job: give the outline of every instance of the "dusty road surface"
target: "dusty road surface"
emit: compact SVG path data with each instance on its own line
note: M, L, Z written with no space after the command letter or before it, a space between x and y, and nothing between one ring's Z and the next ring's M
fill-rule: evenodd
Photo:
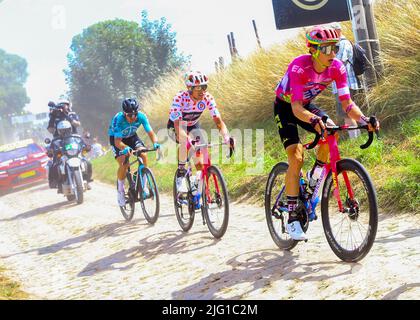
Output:
M171 197L162 196L161 215L155 226L149 226L138 208L132 223L125 223L117 205L114 187L95 182L92 190L85 194L85 201L81 206L70 203L45 185L37 186L0 197L0 264L8 268L7 276L21 283L23 288L32 298L43 299L406 299L420 299L420 217L381 215L376 241L370 253L359 263L352 264L341 262L330 249L325 239L320 220L312 224L308 234L312 238L307 244L300 244L291 252L284 252L276 248L268 232L263 208L238 204L231 205L230 224L223 240L215 241L198 216L189 234L181 232L175 217Z

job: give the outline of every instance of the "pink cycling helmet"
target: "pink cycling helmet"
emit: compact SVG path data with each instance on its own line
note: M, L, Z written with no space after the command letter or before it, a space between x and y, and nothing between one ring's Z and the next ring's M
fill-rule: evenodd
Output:
M307 45L309 48L313 45L319 45L327 43L336 43L338 42L340 37L339 38L338 32L334 29L328 27L316 26L306 33Z

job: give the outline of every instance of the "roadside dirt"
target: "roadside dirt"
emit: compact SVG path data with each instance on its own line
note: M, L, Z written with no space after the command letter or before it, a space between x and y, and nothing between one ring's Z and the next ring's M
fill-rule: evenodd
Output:
M226 235L219 241L214 240L199 216L189 234L180 231L173 209L172 198L161 195L161 214L155 226L148 226L139 206L131 223L125 222L116 204L116 193L112 186L94 182L92 190L85 194L85 202L81 205L70 203L45 185L36 186L0 197L0 263L7 268L6 275L22 284L22 289L35 299L271 299L420 299L420 217L404 215L398 217L381 214L376 241L370 253L361 262L352 264L341 262L330 249L324 236L320 219L312 224L308 233L310 242L300 244L291 252L280 251L274 244L266 227L264 208L236 203L231 205L230 221Z

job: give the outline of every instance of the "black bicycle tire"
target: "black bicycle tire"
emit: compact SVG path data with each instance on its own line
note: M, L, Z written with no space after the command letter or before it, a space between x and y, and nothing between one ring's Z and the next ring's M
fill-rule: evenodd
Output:
M132 208L130 208L130 212L129 214L126 212L127 210L120 206L120 210L123 216L127 222L131 221L133 218L135 210L135 200L130 193L130 189L128 190L126 190L126 192L130 201L131 202L126 202L126 205L128 205ZM130 172L127 172L126 177L126 178L129 182L129 185L131 185L131 176ZM118 180L117 182L117 193L118 191Z
M321 211L324 233L331 248L335 255L345 262L357 262L364 258L369 252L373 245L376 236L378 224L378 208L375 188L368 173L361 163L353 159L341 159L337 164L337 171L339 175L342 171L350 171L355 172L357 176L361 179L363 184L367 190L369 209L369 223L370 231L366 239L361 243L361 247L351 251L342 248L334 238L329 219L329 215L328 204L331 193L331 188L333 184L332 174L331 170L326 178L322 194L321 207Z
M178 172L178 168L175 173L173 184L173 196L175 213L177 218L177 220L181 228L184 232L188 232L192 227L194 222L195 216L195 212L194 207L191 211L191 206L193 206L191 197L189 195L189 216L188 223L184 223L180 213L179 211L177 197L176 181ZM190 181L188 177L186 177L187 181L188 192L190 195L191 191Z
M215 174L220 185L220 187L223 193L223 200L225 208L224 215L223 223L219 229L217 229L212 225L207 208L207 203L205 195L205 192L203 192L202 197L203 201L202 205L203 215L205 219L208 228L210 232L214 238L219 239L223 237L227 229L229 220L229 198L227 186L223 176L219 168L215 166L211 166L206 170L210 180L212 174ZM205 182L203 185L206 186Z
M300 242L292 239L284 240L278 237L273 224L272 215L271 210L273 205L271 202L271 197L272 191L276 177L281 173L286 173L288 168L288 164L284 162L280 162L274 166L268 177L266 185L265 194L265 208L266 220L268 228L270 235L274 242L280 249L290 251Z
M159 216L160 206L159 197L159 193L154 175L150 169L145 167L143 170L142 175L149 175L151 178L153 183L155 195L156 204L155 209L155 213L152 217L148 214L144 204L143 193L143 191L141 187L141 183L139 183L140 188L139 189L139 194L138 194L144 216L148 223L153 225L157 220Z

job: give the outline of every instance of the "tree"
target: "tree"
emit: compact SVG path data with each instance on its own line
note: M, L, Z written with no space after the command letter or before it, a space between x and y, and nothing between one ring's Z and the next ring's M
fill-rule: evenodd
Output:
M186 64L190 58L178 54L178 49L176 43L176 33L171 31L171 25L167 23L166 18L161 18L160 20L150 21L148 17L148 13L144 10L141 14L142 17L141 26L149 41L152 46L153 55L156 59L160 71L164 73L170 72L174 66L177 67Z
M27 95L24 85L28 76L27 69L27 63L25 59L17 55L9 54L4 51L5 50L0 49L0 116L5 118L9 114L21 112L26 104L30 102L30 100Z
M121 101L124 97L141 97L147 89L153 86L159 76L173 69L181 66L187 59L177 54L175 36L170 30L170 27L163 18L159 23L147 21L147 13L143 12L142 27L138 23L117 19L97 23L84 30L81 34L74 37L71 46L71 51L68 56L69 69L65 71L75 111L79 113L83 126L99 136L105 136L110 119L120 109Z

